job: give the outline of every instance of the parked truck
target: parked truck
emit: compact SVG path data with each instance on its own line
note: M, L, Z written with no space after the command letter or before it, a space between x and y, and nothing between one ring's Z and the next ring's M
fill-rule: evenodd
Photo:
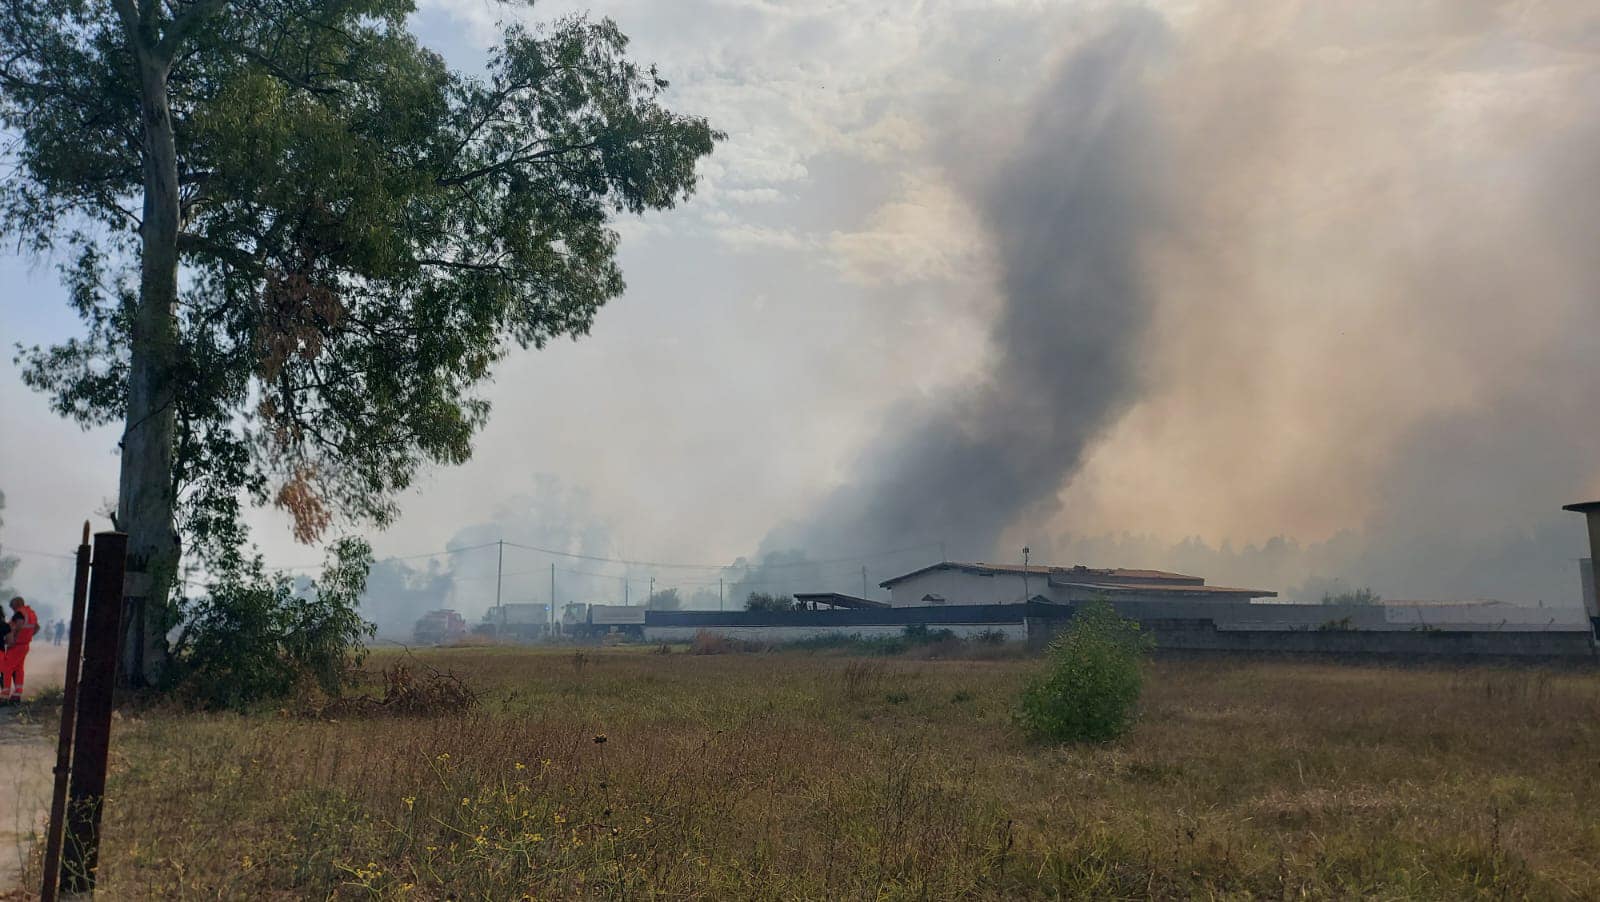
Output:
M540 603L513 603L490 607L475 631L495 638L530 642L545 638L550 630L548 605Z
M645 608L641 606L620 606L614 605L573 603L565 606L562 617L562 632L569 638L589 640L602 640L609 637L615 640L642 640L645 621Z

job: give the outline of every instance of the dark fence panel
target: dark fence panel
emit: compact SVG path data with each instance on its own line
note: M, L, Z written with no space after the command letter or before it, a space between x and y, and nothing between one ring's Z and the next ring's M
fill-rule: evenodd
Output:
M995 604L888 608L855 610L769 612L765 611L647 611L644 624L648 627L812 627L840 627L975 624L1023 624L1030 609L1041 606L1017 604Z
M1600 662L1600 656L1590 633L1577 631L1452 630L1268 629L1221 629L1211 620L1169 620L1145 619L1140 624L1159 652L1208 652L1386 658L1399 660L1436 659L1510 659ZM1045 607L1031 610L1028 620L1029 642L1040 647L1070 624L1070 609Z

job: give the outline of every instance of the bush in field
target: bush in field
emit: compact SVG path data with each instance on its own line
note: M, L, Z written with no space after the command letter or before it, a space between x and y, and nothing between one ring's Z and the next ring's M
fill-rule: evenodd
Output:
M796 610L803 610L801 604L788 595L777 595L761 592L750 592L746 600L746 611L759 611L776 612Z
M1051 644L1048 653L1048 669L1024 688L1017 713L1018 722L1032 738L1051 741L1108 742L1122 735L1132 724L1142 685L1143 656L1148 644L1137 623L1120 617L1107 602L1093 602L1079 607L1066 631Z
M220 574L205 596L189 602L167 678L193 703L206 708L240 708L263 700L288 696L309 680L331 696L339 694L363 654L362 641L374 629L358 615L357 604L365 583L371 553L365 542L344 539L335 544L321 576L299 592L287 575L266 573L259 559L234 558L221 563Z
M954 632L947 628L932 630L925 624L912 624L904 627L902 631L902 638L909 644L929 644L956 641L958 638Z

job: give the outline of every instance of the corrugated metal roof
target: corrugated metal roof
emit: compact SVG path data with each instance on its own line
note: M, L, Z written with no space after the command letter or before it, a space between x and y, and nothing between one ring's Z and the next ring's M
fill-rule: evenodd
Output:
M1016 563L960 562L939 562L881 582L879 586L886 587L933 570L958 570L988 575L997 574L1022 574L1055 577L1061 576L1090 577L1119 581L1169 581L1203 585L1203 578L1173 572L1147 569L1111 568L1090 568L1083 565L1064 567L1049 565L1024 565Z
M1081 576L1107 578L1121 582L1126 581L1174 582L1198 585L1205 583L1202 577L1173 572L1149 569L1112 568L1098 569L1077 565L1070 568L1052 568L1052 575L1075 577Z
M864 609L887 608L891 606L887 603L840 593L795 593L793 597L798 601L809 603L829 605L836 608L853 609Z
M1021 564L989 564L982 562L947 562L935 563L884 581L878 585L886 588L903 581L936 570L958 570L980 574L991 575L997 573L1021 573L1025 570ZM1025 569L1029 575L1049 576L1051 568L1047 566L1030 566Z
M1142 593L1168 595L1231 595L1251 597L1277 597L1277 592L1266 590L1166 582L1121 582L1107 583L1068 581L1053 581L1053 585L1111 594L1123 594Z
M1048 575L1054 568L1048 565L994 564L983 562L974 562L972 563L953 563L952 566L987 570L996 572L1021 573Z

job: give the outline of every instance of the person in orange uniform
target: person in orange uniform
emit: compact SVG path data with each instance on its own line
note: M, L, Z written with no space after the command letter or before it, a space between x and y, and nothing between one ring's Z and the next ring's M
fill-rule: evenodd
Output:
M40 628L37 615L21 596L11 598L10 606L12 610L11 629L7 639L7 647L0 659L0 670L4 677L4 702L21 702L24 686L24 662L30 647L31 640Z

